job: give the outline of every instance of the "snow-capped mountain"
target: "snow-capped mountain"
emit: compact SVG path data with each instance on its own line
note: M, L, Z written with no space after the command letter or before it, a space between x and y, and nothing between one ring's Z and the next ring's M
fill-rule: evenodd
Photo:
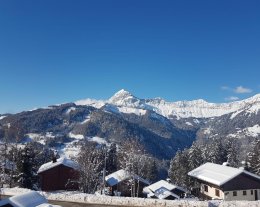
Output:
M77 143L85 139L102 143L109 143L114 142L118 144L122 143L126 139L137 139L141 142L148 153L158 158L170 159L178 149L182 149L191 145L194 140L201 140L206 141L212 138L229 138L240 140L242 145L246 145L256 138L260 138L260 96L259 94L245 100L221 104L209 103L203 100L168 102L161 98L147 99L141 99L124 90L121 90L107 100L101 100L87 99L65 104L58 105L54 105L44 108L27 111L21 113L0 115L0 142L6 135L11 141L15 141L18 137L21 142L35 141L42 145L47 145L51 147L57 147L61 153L69 153L73 154L78 152Z
M260 93L250 98L245 100L227 103L209 103L201 99L197 100L190 101L186 101L168 102L163 99L159 98L151 99L140 99L136 97L126 90L122 89L116 93L108 100L92 100L88 99L75 102L77 106L78 105L84 105L93 106L99 108L103 107L106 104L110 104L116 106L117 110L124 113L142 113L146 110L150 110L168 118L174 117L181 118L188 118L192 117L197 118L202 118L217 117L234 112L242 110L248 106L260 103ZM258 110L260 107L256 106L253 110Z

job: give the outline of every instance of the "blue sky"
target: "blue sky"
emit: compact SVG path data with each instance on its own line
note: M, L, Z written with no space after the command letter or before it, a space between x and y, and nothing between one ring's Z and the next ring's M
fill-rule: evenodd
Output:
M117 91L123 88L142 98L162 97L169 101L197 99L201 98L211 102L226 102L230 99L243 99L260 92L260 1L256 0L246 1L234 0L206 1L167 0L163 1L143 0L111 0L79 1L58 0L30 1L0 0L0 113L13 112L86 98L107 99Z

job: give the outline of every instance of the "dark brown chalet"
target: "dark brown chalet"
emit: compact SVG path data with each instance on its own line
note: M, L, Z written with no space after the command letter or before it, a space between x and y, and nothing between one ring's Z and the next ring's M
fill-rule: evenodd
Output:
M200 184L200 192L203 198L212 199L235 200L249 200L251 201L260 199L260 176L254 174L247 171L242 168L235 168L224 165L220 165L212 163L207 163L195 169L187 174L197 179Z
M58 158L60 159L55 159L51 162L49 162L41 166L38 171L38 174L40 178L40 182L41 190L45 191L66 190L78 190L78 180L79 174L77 168L78 170L78 165L74 161L64 158Z

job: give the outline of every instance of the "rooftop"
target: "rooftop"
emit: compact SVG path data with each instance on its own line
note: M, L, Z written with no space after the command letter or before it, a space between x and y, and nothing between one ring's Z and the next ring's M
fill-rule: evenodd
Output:
M205 163L199 167L189 172L188 175L198 179L204 181L220 186L224 184L242 173L244 173L251 176L256 178L260 180L260 177L243 169L239 168L240 169L228 166L211 163Z
M58 159L56 160L58 161L54 162L52 161L44 164L40 167L37 173L41 173L57 166L62 165L75 169L78 169L79 168L78 164L74 161L66 158L64 157L62 157Z
M146 180L137 175L131 175L130 173L123 169L122 169L120 170L119 170L105 177L105 179L109 186L113 186L119 183L132 177L137 180L139 180L144 183L148 185L150 184L149 181Z

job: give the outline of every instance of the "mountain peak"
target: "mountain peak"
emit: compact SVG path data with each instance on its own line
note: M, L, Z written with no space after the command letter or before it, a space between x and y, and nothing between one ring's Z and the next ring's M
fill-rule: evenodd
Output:
M120 90L111 97L108 102L113 104L121 106L123 105L125 106L130 104L130 105L135 102L139 100L139 99L134 96L129 92L124 89L122 89Z
M134 97L132 94L124 89L122 89L120 90L113 95L109 100L111 102L116 102L116 101L125 99L129 98Z
M115 96L119 97L117 96L132 96L132 94L128 91L124 89L122 89L120 90L113 95L113 97Z

